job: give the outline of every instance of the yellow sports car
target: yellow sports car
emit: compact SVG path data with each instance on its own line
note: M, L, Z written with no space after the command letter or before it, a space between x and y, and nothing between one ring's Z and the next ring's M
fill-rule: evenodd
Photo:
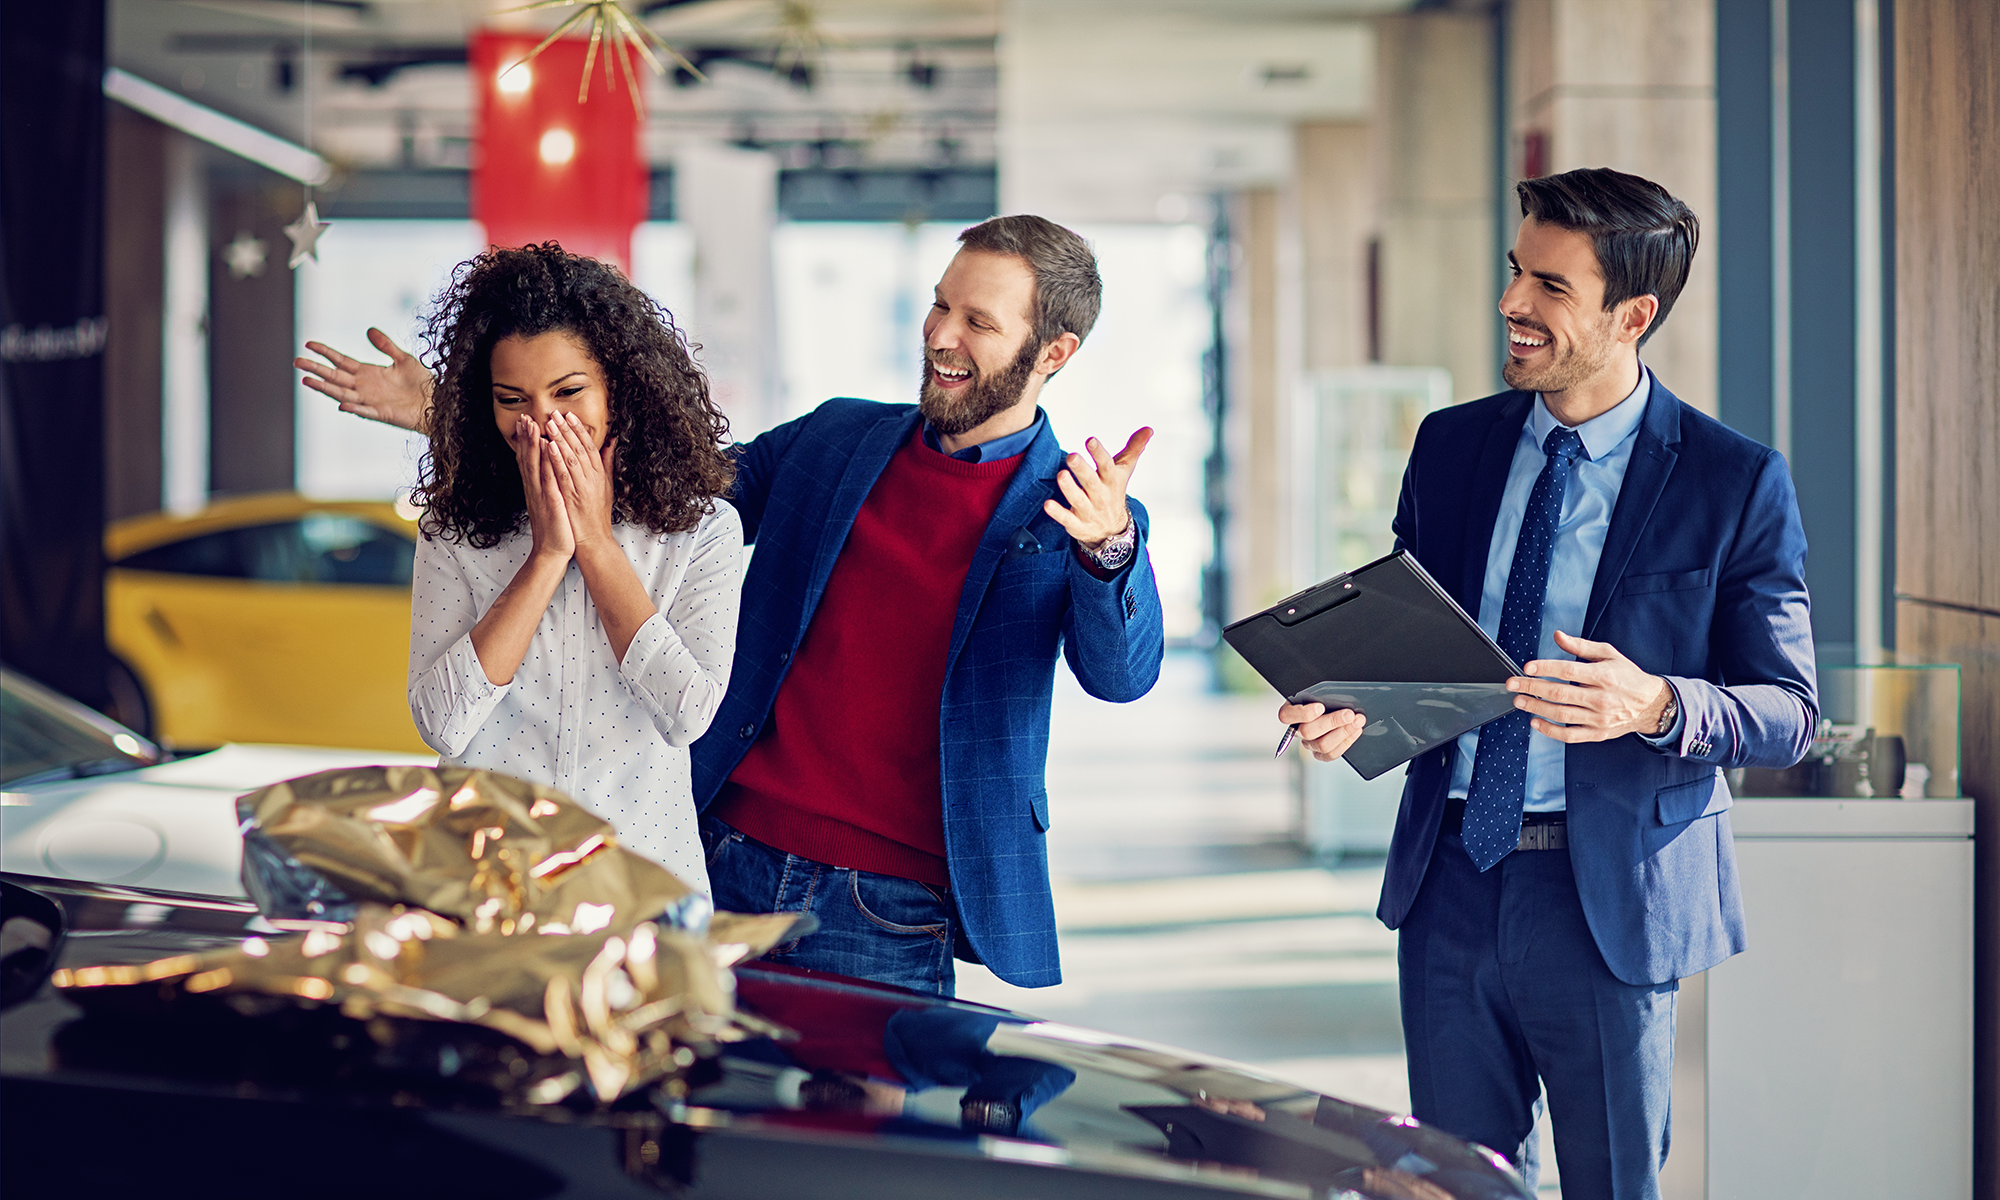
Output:
M423 752L406 704L406 677L416 513L392 503L313 501L289 492L220 500L194 515L151 514L114 523L106 532L106 623L114 664L112 686L118 719L156 740L180 748L207 748L231 742L283 743Z

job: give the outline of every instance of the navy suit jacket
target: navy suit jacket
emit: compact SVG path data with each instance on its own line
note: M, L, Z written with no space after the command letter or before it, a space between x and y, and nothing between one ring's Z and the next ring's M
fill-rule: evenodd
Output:
M1161 604L1144 543L1149 520L1142 505L1129 501L1142 544L1132 563L1110 580L1099 580L1079 562L1066 531L1043 510L1044 500L1061 497L1055 481L1065 455L1046 420L1012 477L976 551L958 603L939 714L944 828L953 894L970 949L1000 977L1018 986L1047 986L1061 981L1044 835L1050 824L1045 777L1054 670L1059 648L1087 693L1122 703L1144 696L1157 680L1164 646ZM739 447L734 503L741 516L745 542L756 544L744 586L736 652L726 695L708 733L691 747L696 808L706 809L769 721L780 688L864 500L893 456L914 434L921 418L916 407L838 398Z
M1655 379L1602 551L1581 631L1564 631L1612 644L1646 672L1671 678L1684 706L1684 733L1663 753L1634 735L1566 747L1568 848L1587 921L1611 971L1628 984L1658 984L1700 972L1745 948L1745 938L1723 768L1790 765L1804 757L1817 723L1818 705L1804 566L1806 542L1787 465L1781 456L1679 401ZM1516 390L1436 412L1421 425L1406 472L1394 527L1397 538L1468 612L1478 613L1489 548L1516 443L1536 395ZM1379 916L1392 929L1404 921L1422 885L1445 810L1456 742L1422 755L1410 765L1389 856Z

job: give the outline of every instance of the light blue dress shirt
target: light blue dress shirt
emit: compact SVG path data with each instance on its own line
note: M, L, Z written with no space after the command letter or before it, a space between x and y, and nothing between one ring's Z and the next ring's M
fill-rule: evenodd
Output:
M1537 656L1543 659L1573 659L1555 646L1554 631L1580 636L1596 572L1651 389L1651 375L1643 366L1636 390L1611 409L1575 428L1587 456L1574 462L1564 497L1553 547L1543 608L1543 632ZM1541 447L1559 424L1539 395L1518 439L1492 536L1478 615L1480 627L1497 638L1508 579L1528 499L1547 459ZM1525 785L1524 812L1559 812L1565 810L1565 744L1535 731L1530 736ZM1467 796L1480 732L1476 729L1461 736L1448 795L1461 799Z
M1034 421L1025 429L972 446L965 447L949 456L955 459L975 463L1012 457L1024 452L1039 433L1045 421L1045 414L1038 406ZM940 436L927 420L923 427L923 438L930 448L943 453Z

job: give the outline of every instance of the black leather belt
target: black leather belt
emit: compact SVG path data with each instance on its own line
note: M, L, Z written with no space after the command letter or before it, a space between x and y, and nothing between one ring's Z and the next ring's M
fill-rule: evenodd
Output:
M1562 812L1546 813L1524 812L1517 849L1522 851L1567 850L1566 817ZM1447 832L1459 832L1462 828L1465 800L1449 797L1442 827Z

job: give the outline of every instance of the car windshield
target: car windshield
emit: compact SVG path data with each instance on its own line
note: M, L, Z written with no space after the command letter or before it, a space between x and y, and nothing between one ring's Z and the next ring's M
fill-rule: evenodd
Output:
M0 787L11 787L44 780L70 778L141 767L160 762L162 753L144 738L70 700L10 671L0 671Z

